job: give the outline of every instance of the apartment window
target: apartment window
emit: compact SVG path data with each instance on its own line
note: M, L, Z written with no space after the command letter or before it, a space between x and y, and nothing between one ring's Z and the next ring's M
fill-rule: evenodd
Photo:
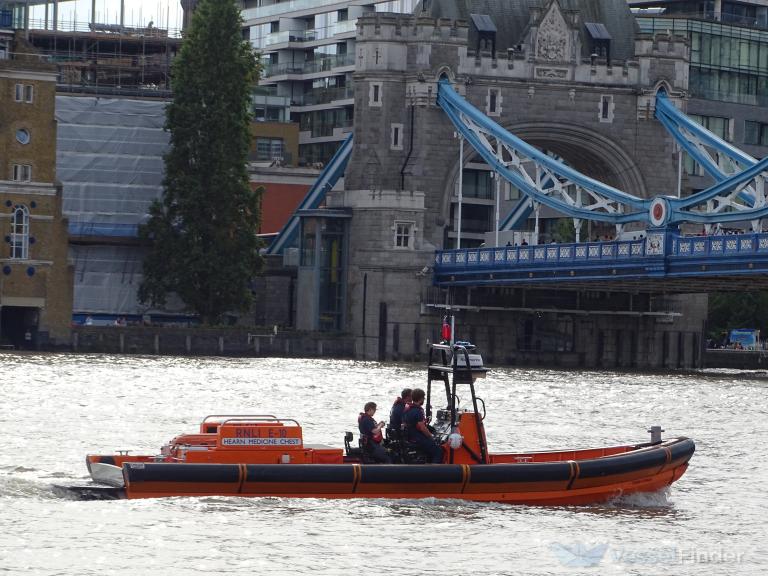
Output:
M10 258L15 259L28 259L29 241L29 214L28 209L24 206L15 206L12 213L10 243Z
M511 183L504 181L503 186L504 184L504 197L506 201L512 201L520 199L520 190L516 187L511 184Z
M488 89L487 102L487 112L489 116L499 116L501 113L501 98L499 89L493 88Z
M689 114L690 118L701 125L708 130L726 141L732 141L732 123L730 118ZM697 163L686 153L684 157L684 168L686 172L691 175L704 175L703 168ZM726 168L727 158L722 159L721 167Z
M599 110L599 121L602 123L612 123L614 118L614 107L613 95L602 95L600 99Z
M704 116L691 114L689 117L716 135L727 141L732 141L731 122L731 118L712 116Z
M382 83L378 82L379 83L371 83L369 93L369 106L376 107L382 107Z
M491 172L487 170L464 169L463 173L462 184L462 194L463 198L493 199L495 188L491 178Z
M394 239L394 246L397 248L412 249L414 244L413 239L413 235L415 228L415 223L413 222L396 221L394 225L395 236Z
M755 145L768 146L768 124L752 121L745 121L744 140L744 144Z
M22 102L23 100L24 85L22 84L15 84L14 99L17 102Z
M390 148L393 150L403 150L403 145L402 141L403 139L403 124L391 124L391 144Z
M12 180L17 181L27 182L31 181L31 165L14 164L12 174Z
M284 142L282 138L272 138L258 137L256 141L256 161L271 161L283 158L284 148Z

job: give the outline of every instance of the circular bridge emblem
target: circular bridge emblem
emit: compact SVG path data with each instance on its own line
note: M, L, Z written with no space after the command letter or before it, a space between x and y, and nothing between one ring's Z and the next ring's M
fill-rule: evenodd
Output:
M650 221L653 226L660 227L664 225L668 219L669 207L665 198L657 197L650 203Z

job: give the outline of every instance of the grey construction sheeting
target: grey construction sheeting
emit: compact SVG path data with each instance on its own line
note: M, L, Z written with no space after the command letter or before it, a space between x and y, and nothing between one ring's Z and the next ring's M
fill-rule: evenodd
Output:
M56 117L58 124L57 151L57 176L63 186L63 211L69 220L71 234L88 236L135 237L137 225L145 220L150 203L161 196L164 167L162 156L168 148L169 134L163 130L167 102L156 101L67 96L56 96ZM144 248L134 245L70 245L69 256L75 267L73 313L135 315L150 312L182 312L181 302L174 298L163 311L149 310L138 302L137 292L142 279Z
M121 246L70 245L69 256L75 267L73 313L133 315L140 314L142 310L137 301L137 289L142 280L142 267L143 251L137 247Z
M57 149L57 176L63 185L63 210L72 230L87 230L91 224L94 229L104 230L108 224L118 225L116 229L135 230L135 226L145 219L150 203L161 196L164 167L162 157L168 147L169 135L163 129L167 102L89 97L56 96L56 117L58 124Z
M171 294L164 309L160 310L143 305L138 301L137 292L143 278L143 261L145 249L137 246L99 245L88 244L84 245L69 245L69 259L74 265L74 287L73 314L103 314L133 316L149 313L179 314L184 312L184 305L175 294Z

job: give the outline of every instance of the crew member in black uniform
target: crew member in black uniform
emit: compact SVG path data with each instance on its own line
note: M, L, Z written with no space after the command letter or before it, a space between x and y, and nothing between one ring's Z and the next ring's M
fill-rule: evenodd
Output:
M403 415L403 419L407 432L407 438L409 442L415 444L428 455L432 463L441 463L443 456L443 450L436 442L426 423L425 413L422 407L425 399L425 393L423 389L418 388L413 390L412 395L412 403L407 406Z
M403 414L407 404L411 403L411 397L412 391L409 387L402 390L401 395L395 400L395 401L391 409L389 423L387 430L387 435L390 440L399 440L403 438Z
M367 402L364 407L364 412L359 413L358 424L362 446L363 450L373 458L376 462L385 463L391 463L391 459L382 445L382 429L386 425L383 421L376 423L373 417L378 406L373 402Z

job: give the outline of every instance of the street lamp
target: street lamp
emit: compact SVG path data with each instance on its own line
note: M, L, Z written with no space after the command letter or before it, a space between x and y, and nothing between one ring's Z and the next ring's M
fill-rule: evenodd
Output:
M499 247L499 234L500 212L500 203L501 185L501 181L500 174L496 172L496 194L495 217L495 246Z
M456 248L461 250L461 239L462 217L463 187L463 144L464 138L462 134L458 132L454 132L454 138L459 138L459 163L458 186L459 187L458 194L458 214L455 223L456 231L457 235Z

